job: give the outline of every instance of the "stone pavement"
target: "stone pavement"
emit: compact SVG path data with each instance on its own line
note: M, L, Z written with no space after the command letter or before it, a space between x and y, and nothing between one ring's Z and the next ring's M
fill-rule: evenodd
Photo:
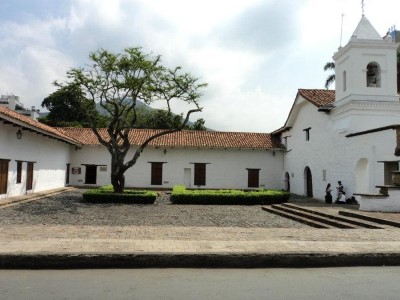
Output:
M36 268L149 267L306 267L368 265L400 265L400 229L340 229L228 227L130 226L29 225L2 225L0 229L0 268Z

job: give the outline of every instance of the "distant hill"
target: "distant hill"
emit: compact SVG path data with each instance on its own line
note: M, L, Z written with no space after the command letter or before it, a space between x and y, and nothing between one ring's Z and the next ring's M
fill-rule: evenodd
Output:
M137 108L142 108L151 112L152 111L156 110L156 109L151 107L142 101L140 100L136 100L136 104ZM101 105L97 103L96 105L96 109L101 115L105 115L105 117L108 113ZM132 103L132 99L130 98L126 98L126 104L129 105ZM187 125L192 126L194 122L188 121Z

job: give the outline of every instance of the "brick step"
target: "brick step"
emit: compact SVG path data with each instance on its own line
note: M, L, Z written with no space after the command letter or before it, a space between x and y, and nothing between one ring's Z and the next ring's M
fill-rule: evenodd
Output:
M290 219L309 226L322 229L327 229L332 228L332 227L326 224L318 222L318 221L311 220L307 218L304 218L298 215L293 214L272 208L271 206L263 206L262 209L267 212L275 214L285 218Z
M400 222L398 222L390 220L378 218L357 213L345 211L339 211L339 215L360 219L376 223L389 226L400 228Z
M287 207L294 209L305 212L313 214L327 218L350 224L355 225L359 227L373 229L383 229L385 228L381 226L377 226L377 224L373 222L367 221L369 220L362 221L359 219L347 218L329 214L319 211L314 210L296 205L287 203L281 205Z
M301 217L310 219L314 221L315 221L329 225L333 227L344 229L352 229L359 228L358 226L350 224L324 217L316 215L312 213L302 211L288 207L283 206L281 204L277 205L272 205L273 208L279 210L287 212L293 214L301 216Z

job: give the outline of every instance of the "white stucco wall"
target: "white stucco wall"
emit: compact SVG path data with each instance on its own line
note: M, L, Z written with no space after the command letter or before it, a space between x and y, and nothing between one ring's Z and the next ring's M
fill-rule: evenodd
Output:
M0 159L5 159L9 160L8 182L7 194L0 195L0 199L18 195L22 195L26 193L26 183L27 161L34 162L33 180L33 184L31 192L37 192L62 187L65 185L66 173L66 165L70 160L70 146L68 144L40 135L35 132L23 131L23 135L21 139L16 139L16 133L18 128L11 125L5 125L1 122L0 127ZM16 183L17 173L17 160L23 161L22 168L22 183Z
M291 193L306 195L306 187L304 175L304 170L308 166L312 172L313 194L315 198L324 199L326 184L331 183L333 190L333 197L336 197L336 187L339 180L343 183L347 197L355 193L377 193L375 186L384 184L384 164L379 161L395 161L399 159L394 154L396 139L394 130L388 130L347 138L346 135L355 132L351 127L351 123L337 117L334 110L329 115L323 112L318 112L317 107L307 101L298 101L300 108L293 122L291 130L282 134L288 136L287 151L284 161L284 171L290 174ZM346 118L353 119L358 119L357 129L373 129L367 119L362 117L362 112L358 111L352 116L347 115ZM304 129L310 127L310 140L306 142ZM367 168L363 167L366 161ZM385 122L383 117L381 123ZM380 124L384 126L388 124Z
M167 152L164 155L164 148L155 149L157 148L148 147L144 151L136 164L125 173L126 179L126 186L135 187L171 188L175 185L184 184L188 185L189 180L185 178L185 169L189 169L190 175L190 187L197 188L193 186L194 176L194 163L207 163L206 168L206 185L200 188L230 188L243 189L247 188L248 180L248 173L246 168L260 169L260 187L279 189L283 188L283 182L281 177L283 160L282 152L277 151L274 157L271 150L231 149L197 149L185 148L181 149L173 148L166 148ZM81 167L81 174L71 174L70 178L73 185L84 185L86 168L83 164L103 165L107 165L107 171L101 172L99 167L97 167L97 180L96 185L103 185L110 184L110 165L111 157L107 150L101 146L84 146L81 150L74 151L71 168ZM157 185L151 185L151 164L148 162L165 162L163 165L163 183L161 186ZM132 157L133 151L130 154Z

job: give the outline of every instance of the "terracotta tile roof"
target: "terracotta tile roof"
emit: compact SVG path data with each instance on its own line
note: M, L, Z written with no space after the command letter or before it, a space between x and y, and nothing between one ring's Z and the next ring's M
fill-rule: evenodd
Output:
M152 141L149 145L155 147L178 147L223 148L247 148L276 149L283 148L282 144L274 137L267 133L224 132L206 131L192 131L184 130L159 137ZM60 132L77 140L84 145L99 145L98 140L90 128L57 128ZM144 142L147 138L162 131L154 129L132 129L129 136L132 145L139 145ZM100 133L103 137L107 137L106 129L100 129Z
M298 94L316 106L319 107L326 105L333 104L335 100L335 90L313 89L298 89Z
M27 128L47 135L56 138L63 140L72 144L78 144L78 142L72 137L65 135L54 128L39 122L29 117L23 115L4 106L0 106L0 119L6 119L12 123L14 119L14 122L24 128ZM2 118L3 115L6 118Z

